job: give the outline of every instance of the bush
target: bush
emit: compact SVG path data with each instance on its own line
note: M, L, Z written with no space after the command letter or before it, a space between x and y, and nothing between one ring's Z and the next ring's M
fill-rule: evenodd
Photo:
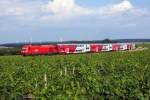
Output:
M0 55L16 55L20 54L20 49L16 48L0 48Z

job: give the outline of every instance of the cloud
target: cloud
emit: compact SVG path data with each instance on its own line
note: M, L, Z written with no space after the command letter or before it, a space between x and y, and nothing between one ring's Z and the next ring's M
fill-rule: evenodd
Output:
M45 10L48 12L50 12L54 14L88 14L97 13L102 13L100 14L107 13L102 11L108 11L106 12L112 14L117 13L124 12L134 9L133 5L128 1L124 1L118 4L116 4L104 7L90 8L85 8L76 4L74 0L56 0L52 1L48 1L50 2L45 6Z
M137 8L133 5L128 0L124 0L118 4L114 4L89 8L91 7L84 7L76 3L75 0L49 0L49 2L40 3L36 3L36 1L30 1L22 2L25 0L0 0L0 18L3 20L0 20L0 30L1 30L3 26L3 29L11 28L10 29L14 28L29 27L63 27L61 28L68 27L76 27L80 26L89 27L108 27L108 26L112 27L112 23L117 27L122 25L124 22L124 26L135 25L141 20L141 15L143 20L146 14L148 17L149 15L146 9ZM138 19L135 22L134 19Z
M53 1L49 1L47 5L45 6L46 10L46 11L51 12L54 14L59 14L57 15L64 14L62 15L73 14L82 14L80 13L84 14L88 13L90 10L91 9L84 8L80 6L75 3L75 0L55 0Z
M51 12L55 14L59 14L68 13L72 12L75 8L76 5L75 4L74 0L55 0L53 1L49 1L47 5L46 6L46 10L49 12Z
M26 8L22 7L22 4L18 2L16 1L18 0L12 0L12 2L9 0L1 0L0 3L0 16L13 16L22 15L25 9Z
M125 0L126 1L124 1L119 4L118 4L111 6L107 9L109 11L107 13L111 14L120 13L121 13L133 10L134 8L134 7L130 2Z
M42 11L45 13L47 13L46 16L41 16L41 19L45 20L49 20L53 19L54 22L55 17L57 21L60 20L65 20L65 19L69 20L73 18L78 18L82 16L86 17L93 16L93 18L98 17L104 18L102 17L116 16L121 15L126 13L127 14L137 16L141 16L146 14L147 12L146 10L140 9L137 8L132 5L128 0L124 0L120 3L119 4L109 5L101 7L89 8L83 7L77 4L76 4L75 0L52 0L54 1L49 1L47 4L42 6Z
M93 8L83 7L75 2L75 0L50 0L50 1L46 3L42 3L37 5L31 4L27 2L23 2L23 0L1 0L0 3L0 17L3 16L9 17L16 18L23 20L31 20L29 21L37 20L41 21L48 20L55 21L66 20L70 20L81 17L81 16L85 17L92 16L93 18L98 17L104 17L120 15L126 13L131 14L129 15L140 16L144 15L148 12L145 10L139 9L133 6L128 0L124 0L120 3L118 4L108 5L101 7L102 6Z
M41 5L31 5L30 3L24 2L22 1L24 0L0 0L0 17L4 18L5 16L7 21L7 19L9 19L16 20L16 19L20 21L26 21L33 20L38 16L41 14L40 8L41 10Z
M41 16L41 19L44 20L51 20L52 18L52 21L56 21L55 20L59 21L63 20L67 21L65 20L69 20L73 18L78 18L78 17L92 14L93 10L89 8L85 8L76 4L75 1L76 0L52 0L54 1L50 1L46 4L42 6L42 9L43 13L46 13L46 16Z

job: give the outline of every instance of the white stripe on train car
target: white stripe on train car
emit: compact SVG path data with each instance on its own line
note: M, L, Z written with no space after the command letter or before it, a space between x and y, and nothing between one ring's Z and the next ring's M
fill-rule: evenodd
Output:
M77 44L77 49L76 47L75 53L81 53L90 52L90 44Z
M103 44L102 51L110 51L110 44Z
M127 50L127 43L120 43L120 50L122 51Z

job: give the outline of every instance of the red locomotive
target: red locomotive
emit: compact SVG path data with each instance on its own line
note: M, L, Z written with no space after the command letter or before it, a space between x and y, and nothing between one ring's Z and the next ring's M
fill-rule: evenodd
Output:
M78 53L94 52L98 52L111 51L115 51L130 50L135 49L135 44L133 43L111 43L107 44L65 44L49 45L27 45L23 46L22 51L21 49L21 54L24 55L35 55L40 54L38 55L49 54L57 53L62 54Z
M23 47L21 51L21 54L24 55L40 55L38 54L43 55L41 54L45 55L43 54L57 53L58 49L57 51L57 46L53 45L27 45L23 46Z

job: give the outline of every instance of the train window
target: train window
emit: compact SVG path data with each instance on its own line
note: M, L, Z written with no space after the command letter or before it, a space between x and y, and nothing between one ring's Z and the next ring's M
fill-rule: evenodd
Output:
M105 45L103 48L103 50L108 50L107 46Z
M102 49L105 50L107 50L107 48Z
M76 50L76 52L81 52L83 50Z
M78 47L83 47L83 45L78 45Z
M22 50L27 50L29 48L22 48Z
M84 45L78 45L78 47L84 47Z
M123 45L122 46L121 44L120 49L123 49Z

